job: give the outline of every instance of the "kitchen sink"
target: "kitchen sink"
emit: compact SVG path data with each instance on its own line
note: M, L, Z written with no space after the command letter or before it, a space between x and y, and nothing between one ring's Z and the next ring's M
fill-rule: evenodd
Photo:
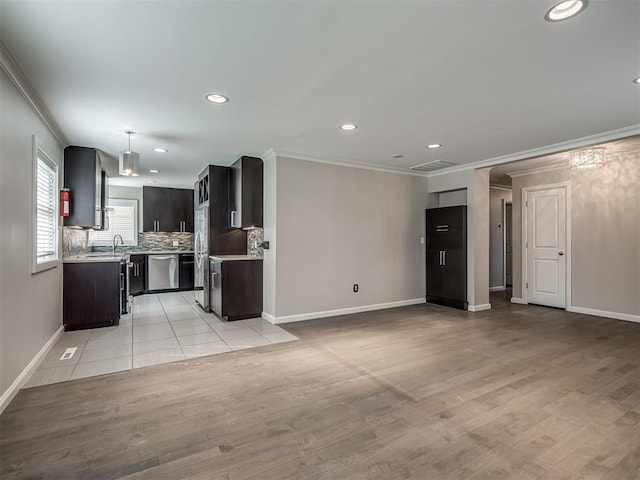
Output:
M88 253L82 253L74 256L77 258L125 258L129 255L121 252L114 254L110 252L90 252Z

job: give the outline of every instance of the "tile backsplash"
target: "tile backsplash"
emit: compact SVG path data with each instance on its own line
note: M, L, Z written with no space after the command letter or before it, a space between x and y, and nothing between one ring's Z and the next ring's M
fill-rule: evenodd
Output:
M134 253L140 251L193 251L194 245L194 234L189 232L185 233L173 232L169 233L163 232L140 232L138 235L138 245L134 246L117 247L119 251ZM64 227L63 230L63 256L75 255L82 253L94 251L98 252L103 251L111 251L112 247L108 246L90 246L88 239L89 234L88 230L82 230ZM175 241L179 242L177 246L172 245Z
M264 257L264 252L262 246L261 246L264 239L264 230L261 228L255 228L247 231L247 254L253 256L260 257Z
M138 246L118 246L118 251L133 253L143 251L168 251L194 251L194 233L174 233L156 232L139 232L138 237ZM111 251L112 246L93 246L89 244L89 231L79 229L63 227L63 257L90 252ZM247 230L247 254L252 256L263 257L264 253L262 246L265 231L261 228ZM172 245L174 241L178 242L177 246Z

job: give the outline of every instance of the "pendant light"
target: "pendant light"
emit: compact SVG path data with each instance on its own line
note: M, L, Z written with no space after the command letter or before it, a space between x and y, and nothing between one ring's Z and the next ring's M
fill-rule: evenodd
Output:
M140 157L138 153L131 151L130 140L132 134L136 133L132 131L127 131L126 133L129 138L129 146L127 151L121 153L119 159L119 174L125 176L139 176L139 171Z

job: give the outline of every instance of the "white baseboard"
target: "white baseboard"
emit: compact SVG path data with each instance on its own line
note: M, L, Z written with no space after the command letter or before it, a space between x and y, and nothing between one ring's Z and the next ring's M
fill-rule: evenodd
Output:
M517 297L511 297L511 303L517 304L521 304L526 305L527 303L524 299Z
M489 287L489 291L491 292L498 291L502 291L506 290L506 287L504 286L496 286L494 287Z
M478 312L487 310L492 309L491 304L487 303L488 304L473 305L469 304L467 310L473 312Z
M425 297L420 298L379 304L367 305L326 311L292 315L277 317L263 312L262 317L266 320L273 324L277 324L294 322L329 317L378 310L404 306L420 304L426 303Z
M616 312L612 312L580 307L572 306L567 308L567 311L571 312L602 317L633 322L640 323L640 315L627 314L623 313Z
M0 415L10 403L10 402L29 379L35 371L62 334L64 330L63 326L60 327L36 355L20 374L12 384L0 397Z

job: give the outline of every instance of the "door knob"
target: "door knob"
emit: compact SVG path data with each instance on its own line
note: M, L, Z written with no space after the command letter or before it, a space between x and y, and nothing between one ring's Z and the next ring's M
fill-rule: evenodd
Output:
M558 253L559 256L563 256L564 254L565 253L561 251L559 252Z

